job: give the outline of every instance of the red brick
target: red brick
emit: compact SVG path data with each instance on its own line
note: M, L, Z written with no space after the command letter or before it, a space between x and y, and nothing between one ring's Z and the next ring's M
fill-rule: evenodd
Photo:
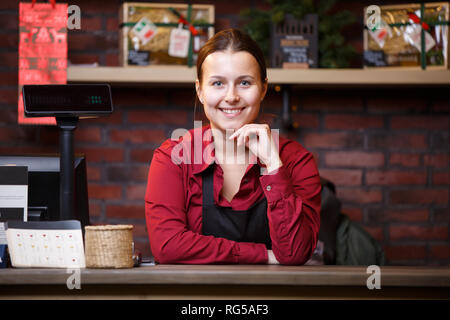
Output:
M337 133L308 133L304 134L303 141L305 147L310 148L355 148L363 146L363 134L360 133L341 132Z
M100 199L104 200L109 199L121 199L122 195L122 187L119 185L103 185L91 183L89 183L88 188L89 194L89 198L92 199Z
M17 50L14 52L4 52L0 53L0 66L4 66L17 68L18 66L18 52ZM17 80L12 84L17 86L18 82L18 73L17 71L13 72L15 73L14 79ZM5 78L1 80L6 82L10 82L13 80L11 79L5 79Z
M450 172L434 172L433 175L433 184L436 185L450 185Z
M292 116L292 121L294 128L304 128L315 129L319 128L320 123L319 122L319 115L317 114L305 113L293 113Z
M96 127L81 127L76 129L74 134L74 138L76 142L100 142L101 140L101 133L100 128Z
M96 118L83 119L84 124L121 124L123 120L123 112L115 110L112 114L107 116L103 116Z
M325 152L325 162L327 166L338 166L361 167L379 167L384 165L384 157L383 153L379 152L372 152L350 151L338 151L334 152Z
M6 124L11 123L16 123L17 121L17 113L16 108L6 107L2 107L4 108L0 108L0 123ZM2 78L0 76L0 82Z
M349 96L339 96L332 94L320 94L318 95L308 95L301 98L301 103L300 108L303 110L316 110L327 111L363 111L363 103L361 97Z
M16 71L10 72L5 71L1 72L2 76L0 78L0 86L16 86L18 83L18 72ZM1 58L3 54L0 54L0 60ZM1 62L0 65L3 65ZM2 121L1 119L0 117L0 121Z
M363 218L362 208L350 207L343 207L341 211L350 218L350 220L358 222L362 222Z
M115 14L119 11L120 5L118 2L109 1L107 2L87 1L83 1L80 5L81 10L83 14L89 14L99 15L99 10L101 10L101 14Z
M98 202L93 200L89 200L89 212L90 220L93 220L90 218L97 218L101 216L102 210L101 206ZM90 221L91 223L93 222L91 221Z
M98 167L92 167L89 162L87 165L87 175L88 181L97 181L101 179L101 169Z
M393 165L398 165L406 167L415 167L419 166L420 162L420 156L419 154L407 153L391 153L389 160L390 164Z
M406 116L393 116L391 120L391 127L394 129L416 129L439 130L448 130L450 127L450 116L430 116L422 115L418 116L412 115Z
M141 218L145 218L145 208L144 204L140 205L107 205L106 210L106 214L108 218L121 218L128 219Z
M274 110L279 110L281 109L283 104L282 97L281 93L268 89L267 93L262 102L260 112L266 112L271 109ZM299 109L297 108L294 107L299 105L293 102L291 104L293 109L291 110L294 112Z
M131 181L140 182L146 182L148 174L149 169L149 165L135 165L133 166L111 166L107 168L107 178L109 181L120 182L127 182Z
M169 96L168 89L156 88L129 88L127 87L112 91L112 98L115 107L142 106L142 105L149 106L164 106L168 105L168 101L167 97ZM175 92L176 89L171 89ZM144 96L145 98L143 102Z
M186 107L190 111L194 112L194 108L196 99L196 92L194 88L184 89L186 88L178 88L175 94L170 94L169 97L169 103L165 104L172 105ZM202 105L198 102L197 107L197 109L203 109Z
M450 154L427 154L425 155L424 156L424 165L426 166L442 168L443 167L449 167L450 165Z
M130 155L132 161L135 162L141 162L150 163L153 157L153 155L154 149L132 149Z
M143 200L145 197L146 190L146 186L145 184L141 184L139 185L131 185L127 187L127 197L125 197L129 200Z
M427 172L395 171L382 171L375 170L371 171L367 171L365 179L367 185L409 185L426 184L427 176Z
M444 221L450 222L450 208L448 207L446 208L439 208L435 209L434 217L435 221L441 222L445 222Z
M105 61L106 66L119 66L119 56L116 54L106 54L106 63Z
M94 50L103 50L103 51L117 47L116 37L105 37L104 35L89 33L79 33L71 32L68 37L68 52L71 52L73 50L81 50L85 51Z
M40 133L40 137L39 141L43 144L48 145L59 145L59 131L57 127L49 126L45 126L41 128Z
M428 147L426 136L425 134L414 134L406 133L408 134L400 133L385 132L383 133L377 133L369 135L368 144L369 148L386 149L396 149L400 148L405 149L405 148L414 149L424 149Z
M94 147L76 147L75 150L78 153L85 153L87 162L120 162L124 160L124 150L121 148L116 148Z
M379 128L383 128L383 118L379 116L371 116L349 115L345 115L343 114L339 115L334 114L325 116L325 128L330 129L356 129Z
M367 231L374 239L380 242L382 242L384 239L384 232L382 227L371 227L363 225L362 224L363 229Z
M440 189L410 189L408 190L394 190L389 192L389 202L393 204L447 204L449 197L449 191Z
M35 142L36 140L37 127L31 126L18 126L16 127L0 127L0 141L8 143L12 143L17 144L23 142Z
M18 43L19 38L17 33L13 32L14 33L1 33L0 36L0 48L7 49L18 48ZM16 60L16 64L17 66L17 62Z
M102 19L99 17L89 17L83 16L83 18L81 20L81 30L85 32L90 32L101 31L102 27ZM70 33L69 36L71 35Z
M389 228L389 233L391 241L406 240L447 240L448 236L448 226L426 226L404 225L398 225L392 226L392 224Z
M0 26L1 30L6 31L18 31L18 16L15 14L2 14L2 19L0 19ZM4 10L4 7L2 2L2 10ZM16 7L15 9L18 9L18 3Z
M426 257L426 247L424 246L400 245L398 246L389 246L385 248L385 256L387 260L399 260L418 259L422 259Z
M362 179L362 170L336 169L320 169L319 171L321 176L333 182L337 185L361 185Z
M429 217L429 213L428 209L386 209L384 206L383 208L369 209L368 218L369 223L379 223L402 222L424 222L428 221Z
M425 99L411 98L400 96L390 96L386 95L381 97L369 97L367 100L367 108L369 112L391 113L396 112L402 112L413 111L417 112L426 110L427 106Z
M442 244L444 245L431 245L430 248L430 256L434 258L443 259L450 259L450 245L446 244Z
M106 21L106 31L108 31L117 32L119 29L119 22L118 18L114 17L108 17Z
M132 143L153 143L160 144L167 139L167 138L163 130L157 129L132 129L128 130L122 129L110 129L110 140L113 142L123 143L128 141Z
M433 111L436 112L450 112L450 101L447 97L447 99L437 99L433 105Z
M356 203L361 204L376 203L381 202L383 197L381 190L366 190L354 188L341 187L337 189L337 195L339 199L343 202L350 203Z
M14 89L0 89L0 104L17 104L18 102L18 91Z
M135 224L137 223L133 224L133 238L145 238L146 241L148 241L148 234L147 230L146 225L145 223L139 224Z
M32 146L28 145L24 145L20 146L12 146L4 147L0 146L0 154L31 154L40 153L55 154L59 151L59 147L57 145L51 146L38 146L34 145Z
M186 111L162 110L150 110L146 111L128 111L128 123L133 124L151 123L160 124L173 124L183 126L187 124L188 120L188 116Z
M100 59L101 59L99 55L98 54L82 53L69 53L68 58L72 64L76 65L77 64L90 64L99 63Z

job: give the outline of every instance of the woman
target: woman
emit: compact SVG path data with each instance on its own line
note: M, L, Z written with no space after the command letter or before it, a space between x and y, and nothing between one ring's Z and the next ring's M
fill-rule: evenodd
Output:
M312 155L298 143L278 136L266 124L256 123L260 108L260 104L266 94L268 83L263 53L255 42L247 35L236 29L228 29L218 33L203 46L198 55L196 88L197 96L210 123L206 126L194 128L178 139L168 139L154 153L149 172L146 196L146 219L152 253L158 263L207 264L214 263L302 265L309 259L316 246L320 222L320 178Z

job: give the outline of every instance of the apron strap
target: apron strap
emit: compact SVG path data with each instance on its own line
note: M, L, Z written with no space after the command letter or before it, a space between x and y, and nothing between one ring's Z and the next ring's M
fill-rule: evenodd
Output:
M206 205L213 205L214 203L214 193L213 195L214 189L213 183L214 173L214 165L210 165L203 173L203 184L202 188L203 194L203 204Z

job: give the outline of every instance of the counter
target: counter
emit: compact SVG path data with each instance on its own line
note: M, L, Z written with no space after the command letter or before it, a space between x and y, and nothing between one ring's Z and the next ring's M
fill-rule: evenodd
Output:
M79 274L81 289L67 289L67 279L74 273L64 269L0 269L0 299L135 299L320 299L324 298L341 299L450 299L450 267L412 267L390 266L380 267L380 289L368 289L367 281L371 274L365 266L290 266L268 265L155 265L128 269L81 269Z

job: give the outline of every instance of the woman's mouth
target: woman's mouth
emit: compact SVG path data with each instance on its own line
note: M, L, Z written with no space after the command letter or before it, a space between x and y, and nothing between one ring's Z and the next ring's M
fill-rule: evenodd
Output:
M242 111L246 107L242 107L240 108L219 108L224 114L225 116L230 118L233 117L238 116Z

